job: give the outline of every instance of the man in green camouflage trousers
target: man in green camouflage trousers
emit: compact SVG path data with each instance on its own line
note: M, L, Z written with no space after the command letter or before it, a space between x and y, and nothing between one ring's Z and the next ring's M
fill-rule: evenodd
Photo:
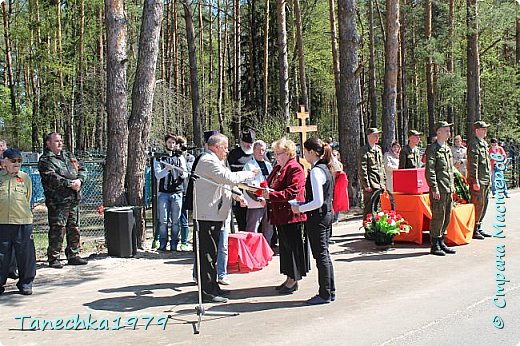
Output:
M473 125L475 136L468 144L467 157L467 178L470 189L471 201L475 207L475 226L473 234L473 239L485 239L483 238L492 236L481 229L481 224L487 210L488 201L490 189L490 177L491 167L487 142L483 139L486 137L488 124L482 121L476 121Z
M439 121L434 126L437 136L437 141L429 146L426 153L426 166L425 171L426 179L430 189L430 201L432 214L432 218L430 222L431 254L444 257L447 253L455 255L456 251L446 246L444 242L444 237L451 217L454 187L454 181L452 157L452 152L446 141L451 135L450 124L445 121Z
M86 171L77 161L72 153L62 150L63 142L59 133L50 133L45 137L46 147L43 154L40 158L38 166L45 195L45 200L48 211L49 230L48 235L49 245L47 251L50 268L62 268L63 266L59 259L64 237L66 234L67 245L65 252L69 265L85 265L87 261L79 257L80 245L80 232L78 224L78 205L81 198L81 188L86 177Z
M367 144L360 148L358 158L358 176L363 192L363 196L364 208L363 212L364 220L371 211L370 199L374 191L380 189L386 189L386 175L384 165L382 150L377 144L381 133L377 128L369 128L367 131Z

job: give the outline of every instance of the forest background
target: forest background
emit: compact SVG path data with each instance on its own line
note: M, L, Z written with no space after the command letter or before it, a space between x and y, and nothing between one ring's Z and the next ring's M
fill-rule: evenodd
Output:
M471 137L471 123L482 119L492 124L489 135L511 141L520 140L520 5L518 1L434 0L265 0L143 0L1 0L3 19L0 61L0 136L11 145L29 151L41 151L43 135L51 131L62 132L67 146L79 155L89 152L107 153L103 183L105 205L141 205L146 149L161 146L167 132L187 136L188 142L200 147L203 130L218 129L235 141L244 128L254 128L258 137L268 142L286 135L286 125L296 125L295 113L303 104L310 113L310 123L318 125L318 137L338 140L350 183L352 203L359 203L359 184L356 178L358 148L365 143L365 128L378 126L383 129L382 147L386 150L395 139L405 144L409 128L425 132L424 144L433 136L433 123L438 120L454 122L454 134Z

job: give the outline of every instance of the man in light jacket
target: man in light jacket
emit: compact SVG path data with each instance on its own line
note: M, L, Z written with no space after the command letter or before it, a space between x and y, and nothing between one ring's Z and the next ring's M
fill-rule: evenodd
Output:
M224 161L228 152L228 138L222 134L215 134L208 139L206 152L201 156L194 173L199 177L194 184L193 217L198 228L200 259L200 278L204 302L211 302L226 303L227 299L222 296L223 292L220 288L217 280L216 265L219 234L231 208L232 198L240 202L243 206L248 206L243 196L230 193L233 185L254 177L259 171L251 171L231 172L225 165Z

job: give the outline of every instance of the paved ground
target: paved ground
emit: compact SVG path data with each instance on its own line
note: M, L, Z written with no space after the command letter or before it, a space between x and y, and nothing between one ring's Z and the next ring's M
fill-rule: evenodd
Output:
M304 301L316 293L317 281L315 268L300 284L300 289L291 296L278 296L273 288L284 280L278 271L278 257L274 258L268 267L256 273L230 275L232 291L230 303L223 305L205 305L207 311L240 312L239 317L204 315L200 335L193 335L193 325L196 321L196 287L191 281L191 257L184 253L161 254L143 252L133 259L110 258L102 256L92 259L87 267L52 270L43 264L39 267L32 297L15 294L14 281L8 280L7 291L0 299L0 345L54 345L74 343L84 345L133 345L137 344L278 345L418 345L518 345L520 340L520 195L516 191L507 202L505 239L493 238L459 247L457 255L441 258L429 255L428 245L399 244L389 249L379 248L362 238L359 221L342 222L333 228L335 244L331 246L334 262L338 294L336 303L320 306L305 306ZM24 330L37 321L75 318L76 314L85 321L90 314L96 328L104 318L110 330L52 330L38 331L20 330L20 316L25 315ZM496 272L503 273L508 280L503 287L507 305L503 308L496 307L492 300L497 287ZM505 245L505 271L497 271L495 260L499 243ZM490 231L495 213L493 199L485 224ZM505 322L503 329L496 328L491 321L496 314ZM156 323L168 320L164 330ZM118 318L120 325L131 325L116 331ZM146 316L154 317L146 329ZM73 327L74 320L67 325Z

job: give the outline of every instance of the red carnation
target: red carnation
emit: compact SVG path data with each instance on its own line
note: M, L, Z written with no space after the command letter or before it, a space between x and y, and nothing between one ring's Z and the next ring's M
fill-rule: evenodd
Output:
M265 180L260 183L260 187L265 188L269 187L268 186L268 184L266 180Z
M19 177L16 178L17 182L23 182L23 178Z

